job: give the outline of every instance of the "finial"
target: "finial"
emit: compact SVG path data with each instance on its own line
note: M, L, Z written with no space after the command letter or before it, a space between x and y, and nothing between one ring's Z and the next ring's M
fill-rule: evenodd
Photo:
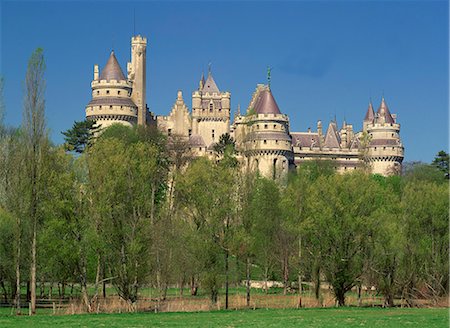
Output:
M212 75L211 74L211 64L212 66L211 60L208 65L208 76Z
M240 105L238 102L237 111L237 115L240 115Z
M269 66L267 66L267 80L269 89L270 89L271 83L271 69L273 69Z

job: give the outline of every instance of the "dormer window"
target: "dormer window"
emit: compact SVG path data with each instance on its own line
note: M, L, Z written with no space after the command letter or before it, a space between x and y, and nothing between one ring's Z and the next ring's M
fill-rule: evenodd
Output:
M210 103L209 106L210 113L211 112L213 111L213 103Z

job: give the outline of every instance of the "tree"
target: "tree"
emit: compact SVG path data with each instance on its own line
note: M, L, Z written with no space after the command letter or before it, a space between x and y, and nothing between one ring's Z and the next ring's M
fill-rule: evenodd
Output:
M449 154L442 150L438 152L438 153L431 164L435 166L438 168L445 174L445 178L449 179Z
M157 147L142 139L137 130L128 129L127 135L131 138L117 138L110 133L102 135L90 150L88 159L90 175L89 187L93 206L93 213L98 219L98 229L100 240L106 250L104 259L111 274L113 284L117 289L120 297L128 302L132 309L137 299L139 288L148 274L151 243L151 230L154 224L153 217L157 203L155 199L162 197L155 193L153 187L161 185L159 166L161 157ZM113 131L125 131L117 127Z
M24 104L23 127L26 151L26 172L29 185L29 191L26 196L28 200L28 211L27 215L31 224L31 259L30 263L31 297L31 314L35 314L36 310L36 266L37 236L38 224L40 217L39 209L40 199L42 195L42 169L46 148L48 145L46 137L45 114L44 115L45 105L44 95L45 91L45 82L44 78L45 66L44 58L42 49L38 47L29 59L25 82L25 95Z
M98 126L94 120L86 120L82 121L75 121L72 128L66 131L62 132L64 136L66 150L70 151L74 151L77 153L83 153L87 147L91 146L95 136L99 131L100 126Z
M321 260L320 264L327 280L332 287L338 306L345 306L345 294L354 287L365 270L365 258L375 222L377 209L383 206L382 199L379 195L376 183L365 174L357 171L350 174L326 176L320 177L312 184L308 204L307 232L313 241L314 249L312 254L319 256Z

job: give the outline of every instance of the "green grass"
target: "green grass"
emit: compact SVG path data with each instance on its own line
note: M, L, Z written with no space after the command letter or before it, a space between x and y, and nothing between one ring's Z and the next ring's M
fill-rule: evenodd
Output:
M374 327L378 328L417 327L449 327L448 315L449 311L445 308L420 309L416 308L407 309L355 308L303 309L297 310L289 309L285 310L227 311L187 313L143 313L121 314L75 315L58 316L40 315L33 317L22 316L18 317L0 314L0 327L127 327L258 327L344 327L348 328L355 327Z

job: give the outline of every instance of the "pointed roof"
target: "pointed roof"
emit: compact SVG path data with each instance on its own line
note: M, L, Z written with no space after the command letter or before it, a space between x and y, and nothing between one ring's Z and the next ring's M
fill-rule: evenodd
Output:
M202 92L217 93L219 94L220 92L213 78L211 73L209 73L207 78L203 86Z
M384 117L384 122L387 123L395 123L391 115L387 105L385 101L384 97L382 97L382 101L377 113L380 118L383 117Z
M324 147L335 148L340 148L340 137L337 131L337 127L336 122L332 121L333 122L330 122L327 130L325 138Z
M99 77L100 80L108 80L106 81L115 80L119 81L122 80L126 80L126 79L117 60L113 51L112 50L109 58Z
M372 122L374 118L375 115L372 103L370 100L369 104L364 120L364 121L368 121Z
M265 88L265 89L259 92L259 95L254 106L254 109L257 114L281 114L281 113L277 104L269 88Z

